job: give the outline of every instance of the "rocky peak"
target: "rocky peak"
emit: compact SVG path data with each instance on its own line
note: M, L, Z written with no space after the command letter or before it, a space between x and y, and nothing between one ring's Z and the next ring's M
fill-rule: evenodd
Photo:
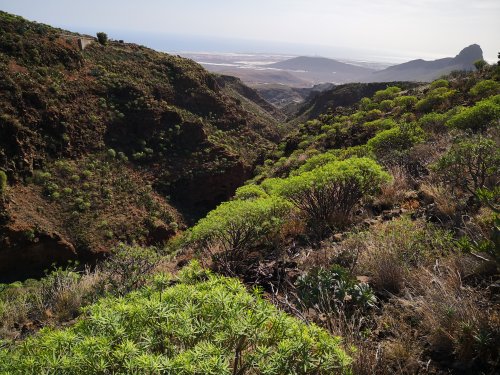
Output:
M478 44L473 44L463 49L455 58L457 60L462 63L469 63L471 64L478 60L484 59L483 58L483 52L481 48Z

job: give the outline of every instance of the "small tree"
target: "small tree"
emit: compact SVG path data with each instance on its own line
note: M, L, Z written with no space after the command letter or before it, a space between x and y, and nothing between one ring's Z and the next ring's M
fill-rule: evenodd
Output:
M144 285L149 273L154 269L160 260L160 257L155 248L149 248L120 244L111 252L111 256L104 262L103 267L104 271L108 272L109 276L109 280L115 292L122 295L127 293Z
M106 33L102 32L99 32L95 35L97 35L98 42L102 45L106 45L108 41L108 37Z
M500 150L498 146L494 141L483 136L479 135L468 139L462 139L455 143L451 148L433 167L439 178L446 183L450 184L452 188L458 188L480 198L482 189L487 189L494 188L498 184L500 177Z

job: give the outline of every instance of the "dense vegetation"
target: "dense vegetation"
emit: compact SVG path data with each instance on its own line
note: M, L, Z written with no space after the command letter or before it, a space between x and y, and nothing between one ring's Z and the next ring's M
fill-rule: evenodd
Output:
M10 374L41 373L315 374L495 374L500 364L499 252L500 244L500 67L482 64L476 72L457 72L425 85L387 84L353 105L337 106L293 129L278 143L278 131L248 120L239 105L255 108L256 104L242 103L244 88L228 80L232 95L217 86L217 80L189 61L110 40L76 53L59 36L59 31L1 13L0 58L7 62L0 69L9 86L0 97L7 105L0 128L0 160L0 223L1 258L55 247L66 250L70 259L83 245L109 254L91 267L75 265L47 269L45 277L0 285L0 372ZM235 192L187 230L180 214L167 202L172 183L187 194L210 195L212 207ZM89 128L67 122L70 111L83 110L69 105L82 82L73 85L68 77L78 73L93 81L93 89L86 92L86 114L96 116ZM258 162L265 152L267 156L254 171L254 177L240 186L249 173L236 167ZM182 175L202 173L204 179L189 177L190 189L170 176L178 171ZM33 87L40 89L41 109L25 97ZM40 37L49 48L36 54L31 44ZM31 116L25 117L13 98L22 99ZM52 90L56 72L66 74ZM223 194L212 186L231 185ZM146 136L136 136L146 122ZM64 238L78 245L74 249Z
M22 374L32 373L85 374L103 373L126 374L155 374L164 373L187 374L229 374L246 373L279 374L349 374L350 357L340 348L340 341L314 325L307 325L279 311L263 298L258 291L249 294L243 285L236 280L213 275L192 264L187 268L181 270L177 279L168 279L168 275L157 274L148 288L141 289L122 298L110 297L86 308L82 319L71 328L64 330L43 329L37 336L28 339L14 351L0 351L0 369L1 373Z

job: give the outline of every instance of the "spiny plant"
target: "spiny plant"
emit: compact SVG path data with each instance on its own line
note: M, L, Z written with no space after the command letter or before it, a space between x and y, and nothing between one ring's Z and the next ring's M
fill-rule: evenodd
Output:
M232 374L350 374L351 359L341 347L341 340L313 324L308 325L278 310L264 299L257 290L250 294L238 280L213 275L207 272L200 273L198 265L193 272L183 272L181 280L166 288L154 286L144 288L121 298L108 297L87 308L86 315L70 328L62 330L47 328L17 346L0 350L0 372L12 374L47 374L51 373L64 374L211 374L215 375Z

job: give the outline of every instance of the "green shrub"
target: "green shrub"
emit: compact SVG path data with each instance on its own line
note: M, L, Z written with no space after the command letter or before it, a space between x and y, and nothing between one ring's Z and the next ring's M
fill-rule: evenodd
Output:
M308 172L285 179L278 179L268 180L263 183L264 188L291 201L305 219L311 234L318 238L323 238L331 227L338 227L346 222L354 206L363 196L375 192L382 182L389 180L389 175L373 160L366 158L352 158L345 160L332 162Z
M306 274L302 275L297 279L296 284L298 296L305 308L315 308L322 312L328 313L341 311L347 311L352 307L365 308L372 307L376 304L376 299L370 287L366 284L356 282L346 270L338 265L327 269L322 267L314 268Z
M266 197L257 199L245 200L236 200L222 203L194 226L190 232L189 239L199 245L220 245L227 254L230 260L237 259L244 252L278 231L290 209L290 204L279 197Z
M311 171L317 168L338 160L338 157L334 153L330 152L326 152L316 155L315 155L306 160L306 162L299 168L291 172L289 176L295 176L305 172Z
M427 132L437 133L441 133L445 132L448 128L444 125L449 116L446 114L442 114L434 112L426 114L419 119L418 123L423 130Z
M371 128L377 131L380 130L385 130L390 129L396 126L397 126L397 124L394 120L389 118L390 119L380 119L364 123L364 127Z
M260 186L252 184L248 184L250 185L245 185L241 187L236 190L234 198L238 200L246 200L262 198L268 197L268 195Z
M368 111L364 117L364 120L367 121L372 121L378 119L380 119L383 115L382 111L378 109L373 109L369 111Z
M144 284L149 273L153 270L160 260L160 256L155 248L150 248L120 244L111 252L111 256L104 262L102 268L109 276L109 281L112 286L114 291L119 294L124 294L140 287Z
M359 103L359 110L364 111L368 111L375 108L374 107L374 106L371 99L366 97L364 98L362 98Z
M449 81L444 79L439 79L434 81L430 84L430 88L433 89L444 87L449 87Z
M424 113L439 109L446 106L451 98L455 95L456 91L455 90L451 90L445 87L439 87L434 89L427 94L426 97L420 100L416 103L415 108L418 112Z
M414 96L398 96L394 99L395 105L408 111L413 109L418 101L418 99Z
M500 118L500 94L494 97L480 101L473 106L465 109L453 116L448 120L447 125L453 128L464 130L481 131L485 130L493 124L498 122Z
M29 338L21 345L8 349L0 349L0 373L31 374L134 374L223 375L251 373L275 375L288 374L351 374L351 359L342 348L340 339L313 324L306 324L276 309L257 292L249 293L238 280L202 273L198 269L187 284L179 282L167 288L168 278L156 276L154 286L140 290L121 298L108 297L87 308L85 316L72 327L62 330L46 328L39 335ZM202 281L196 281L200 274Z
M492 80L482 80L470 89L470 94L476 97L483 98L485 98L489 96L499 94L500 92L500 83L496 81Z
M0 196L3 196L5 193L7 186L7 176L5 172L1 170L0 171Z
M395 152L401 152L407 150L415 144L424 140L424 134L421 128L414 123L404 123L390 129L380 132L374 137L367 142L368 147L373 151L378 158L385 159L386 157L394 155Z
M110 148L110 149L107 150L107 154L108 158L112 159L116 158L117 153L116 152L115 150Z
M379 107L382 111L386 111L387 112L391 110L395 106L395 102L393 100L389 100L387 99L380 102Z
M476 136L458 140L451 148L433 167L433 168L442 180L454 188L458 188L477 196L478 189L491 188L495 187L500 181L500 149L494 141L483 136Z
M373 101L377 102L381 102L384 100L391 100L395 98L399 93L401 90L399 87L395 86L392 86L388 87L384 90L380 90L375 93L373 97Z
M479 71L481 71L485 69L488 65L488 64L484 59L480 59L474 62L474 64L475 68Z
M34 170L31 178L32 182L38 185L42 185L49 181L52 176L49 172L39 171L41 170Z
M99 43L102 45L106 45L108 41L108 37L106 33L102 32L98 32L96 35Z

